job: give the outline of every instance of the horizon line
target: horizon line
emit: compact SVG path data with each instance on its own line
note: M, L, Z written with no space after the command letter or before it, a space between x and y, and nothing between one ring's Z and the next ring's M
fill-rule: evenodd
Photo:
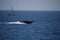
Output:
M60 11L60 10L12 10L15 11ZM5 11L5 10L0 10L1 11ZM10 11L11 10L7 10L6 11Z

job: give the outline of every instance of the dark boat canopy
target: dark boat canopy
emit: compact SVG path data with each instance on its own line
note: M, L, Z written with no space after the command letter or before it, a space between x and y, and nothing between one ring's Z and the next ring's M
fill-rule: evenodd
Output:
M19 22L23 22L27 24L30 24L35 21L29 20L24 20Z

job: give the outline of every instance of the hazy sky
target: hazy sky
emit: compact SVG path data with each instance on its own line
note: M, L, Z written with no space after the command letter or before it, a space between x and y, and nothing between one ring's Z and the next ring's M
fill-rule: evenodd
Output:
M60 10L60 0L0 0L0 10L10 10L11 8L12 6L14 10Z

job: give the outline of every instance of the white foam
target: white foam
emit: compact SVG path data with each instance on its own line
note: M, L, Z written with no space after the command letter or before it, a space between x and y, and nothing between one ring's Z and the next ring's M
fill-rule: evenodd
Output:
M15 22L0 22L0 24L27 24L22 22L17 21Z

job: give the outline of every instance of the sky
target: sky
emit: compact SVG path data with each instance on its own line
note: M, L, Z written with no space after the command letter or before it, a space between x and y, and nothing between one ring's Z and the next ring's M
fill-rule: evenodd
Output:
M0 10L11 10L11 6L14 10L60 10L60 0L0 0Z

